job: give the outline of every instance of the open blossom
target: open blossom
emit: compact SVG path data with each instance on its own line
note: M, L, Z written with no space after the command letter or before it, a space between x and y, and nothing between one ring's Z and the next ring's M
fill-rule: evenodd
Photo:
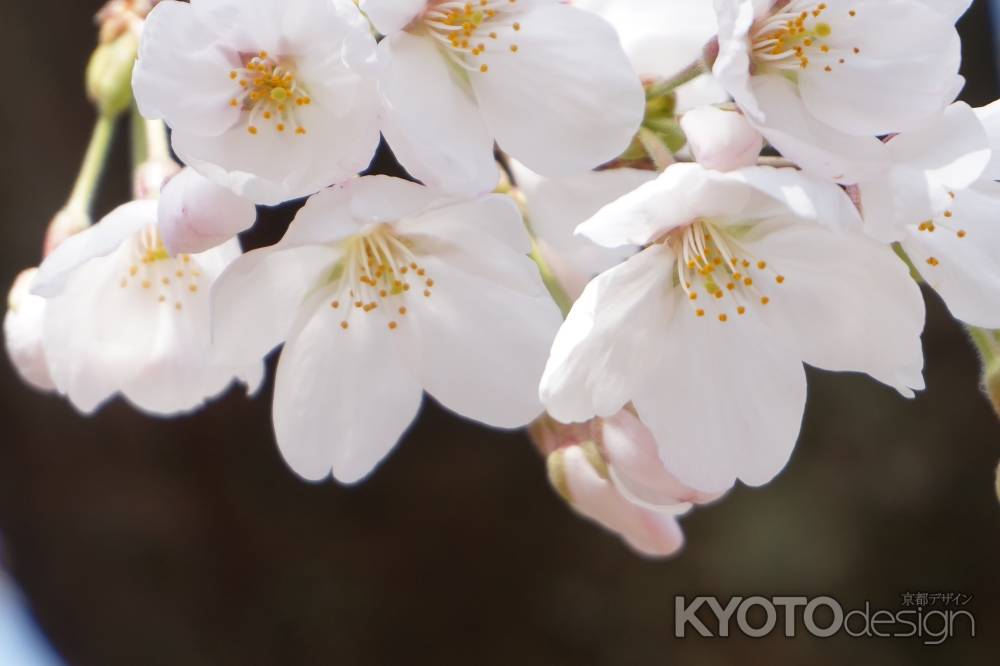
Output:
M934 123L917 131L897 135L886 144L893 164L880 177L859 184L868 232L886 242L899 242L924 280L940 294L955 317L969 324L989 328L1000 328L1000 227L996 222L1000 209L1000 171L997 167L984 120L992 127L1000 110L997 104L977 112L964 103L955 103Z
M43 336L45 309L45 300L31 293L31 287L37 273L37 268L31 268L21 272L16 279L8 295L7 310L4 318L3 327L5 347L9 358L23 381L40 391L51 391L55 390L48 367L43 342Z
M531 229L549 267L567 294L573 298L577 297L590 279L628 257L635 251L634 247L605 248L574 234L575 229L604 206L656 177L656 172L626 168L587 172L566 178L548 178L535 173L512 159L510 167L518 188L524 198Z
M462 202L444 201L431 189L400 179L374 175L323 191L307 201L279 245L245 254L225 273L214 291L214 336L218 350L235 360L255 358L286 340L277 371L273 415L278 444L288 464L305 479L320 480L330 475L347 484L364 478L395 445L416 416L425 390L448 409L491 426L511 428L526 425L542 411L536 389L550 344L561 318L528 254L530 242L514 203L503 195L488 195Z
M876 136L915 129L939 114L956 96L964 82L958 74L961 44L954 23L971 1L905 0L715 0L719 23L719 53L713 72L753 124L785 156L810 171L845 182L856 182L879 172L887 158Z
M704 47L717 32L717 23L712 0L573 0L573 5L593 12L601 16L614 26L620 37L624 48L636 72L644 79L666 79L674 76L702 57ZM697 106L725 101L728 97L712 76L704 75L677 88L677 109L684 110Z
M330 184L348 179L369 165L379 142L377 93L373 79L375 43L365 20L351 0L194 0L190 3L164 0L153 9L146 22L133 81L136 100L144 117L165 120L172 129L173 150L188 164L206 176L257 203L271 205L310 194Z
M34 293L45 298L43 338L44 351L53 383L81 412L91 413L119 392L139 409L162 416L190 411L225 390L237 376L254 391L262 378L263 368L259 357L239 366L216 364L210 357L209 291L214 280L240 252L237 240L202 254L171 256L163 246L157 227L157 202L139 200L119 207L97 224L67 239L43 262L33 284Z
M725 173L707 170L696 164L674 164L657 179L603 209L577 231L603 245L640 244L646 249L592 281L574 306L555 341L541 384L542 399L552 417L567 423L613 415L631 402L656 439L663 465L685 485L706 492L724 491L737 479L756 486L772 479L788 461L799 431L807 390L802 362L827 370L864 372L908 395L923 387L920 335L925 317L921 293L891 249L860 233L861 217L840 188L792 170L752 167Z
M380 89L386 106L383 132L396 157L411 174L426 184L462 193L477 193L493 189L499 177L493 158L494 139L502 150L541 174L559 176L585 171L618 157L630 144L644 114L644 95L613 28L598 16L553 0L486 0L474 3L455 0L362 0L361 7L385 38L379 45Z

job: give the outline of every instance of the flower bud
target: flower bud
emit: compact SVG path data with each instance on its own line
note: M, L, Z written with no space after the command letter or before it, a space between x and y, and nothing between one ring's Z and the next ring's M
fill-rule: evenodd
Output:
M752 127L741 113L735 110L727 110L712 106L703 106L687 112L681 117L681 127L685 134L692 153L697 161L707 168L719 171L727 171L749 166L755 165L763 146L763 137Z
M256 209L254 205L202 176L190 168L185 168L164 186L159 202L158 215L160 233L166 248L171 254L189 253L196 254L220 245L252 226L256 217Z
M86 85L88 96L104 116L115 116L125 111L130 105L132 98L131 80L133 67L137 56L138 38L132 31L122 32L114 41L100 44L92 55L86 71Z
M43 246L43 258L47 256L69 237L91 226L91 219L85 212L71 208L66 208L56 214L47 228Z
M602 419L598 431L601 455L610 468L612 479L623 495L635 503L654 510L681 513L691 504L704 504L715 500L726 493L712 493L702 492L685 485L669 472L661 461L656 443L651 433L635 414L625 408L613 417Z
M593 443L581 445L576 444L561 448L550 454L547 461L550 480L562 497L579 513L618 534L635 550L650 557L665 557L675 554L683 545L683 534L675 518L647 510L633 504L622 496L608 478L607 471Z
M52 381L45 355L43 343L44 320L46 304L45 299L30 293L32 283L37 273L37 268L32 268L21 272L16 279L8 295L8 305L3 324L6 351L11 362L23 380L31 386L41 391L54 391L55 387Z

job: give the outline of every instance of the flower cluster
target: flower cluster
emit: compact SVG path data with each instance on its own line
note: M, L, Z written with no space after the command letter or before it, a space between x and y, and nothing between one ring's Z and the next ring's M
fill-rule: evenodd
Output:
M31 385L63 394L82 412L92 412L117 393L153 415L175 415L195 409L239 380L253 393L263 378L262 359L281 345L272 410L277 443L288 465L304 479L354 483L366 477L404 436L427 394L447 408L491 427L528 429L547 460L552 484L567 501L647 555L670 555L684 542L676 517L726 494L739 481L757 487L775 478L793 453L806 403L806 366L868 375L910 398L923 387L923 282L939 293L955 317L995 342L1000 325L1000 153L1000 105L976 109L955 100L963 87L957 23L969 0L452 0L163 0L130 19L142 37L127 64L148 152L137 173L136 198L89 227L79 182L40 268L18 278L4 327L13 361ZM276 205L308 196L280 243L243 254L237 235L255 225L256 205ZM366 174L383 140L412 179ZM173 167L160 122L169 127L172 150L186 166ZM95 181L86 161L81 183Z

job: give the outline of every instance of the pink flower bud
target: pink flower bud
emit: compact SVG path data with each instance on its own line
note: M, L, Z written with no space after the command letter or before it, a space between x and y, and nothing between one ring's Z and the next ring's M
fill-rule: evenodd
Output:
M573 445L559 449L549 456L548 463L552 483L576 511L619 535L635 550L650 557L666 557L674 554L682 547L684 540L681 528L673 516L654 512L635 505L622 496L607 476L596 450L592 445Z
M712 106L702 106L687 112L681 117L681 126L686 135L691 150L696 160L707 168L719 171L728 171L756 164L759 155L763 147L763 138L749 123L739 111L727 110Z
M43 346L43 336L45 309L46 305L45 299L30 293L31 286L37 272L37 267L21 271L8 294L8 306L3 325L6 351L13 365L23 380L33 387L41 391L54 391L55 387L51 378Z
M604 419L600 429L600 443L602 453L609 466L611 476L624 495L637 504L653 508L665 509L687 503L702 504L716 500L726 493L705 493L684 485L666 469L661 461L656 443L650 431L631 411L622 410L617 415Z
M181 170L181 166L172 160L152 160L143 163L136 168L133 183L134 199L152 199L158 197L168 181L175 177Z
M172 254L196 254L220 245L252 226L256 216L256 206L234 194L229 190L213 183L190 168L185 168L163 187L158 210L159 230L166 249Z

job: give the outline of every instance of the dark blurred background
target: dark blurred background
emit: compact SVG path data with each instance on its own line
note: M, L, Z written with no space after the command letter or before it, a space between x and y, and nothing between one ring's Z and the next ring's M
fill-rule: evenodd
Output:
M566 665L699 664L996 664L1000 655L1000 510L994 490L1000 426L979 391L977 358L960 329L932 295L926 338L928 391L912 402L864 378L812 372L804 433L789 468L766 489L738 489L727 500L684 519L689 544L680 556L667 562L644 562L609 535L574 516L549 489L542 462L522 435L492 432L454 418L430 403L408 438L370 481L357 488L304 484L285 467L273 442L269 416L270 384L253 402L233 393L196 417L172 421L149 420L117 401L92 419L82 419L62 400L35 394L21 384L4 358L0 365L0 525L3 565L20 586L39 625L67 663L84 666L144 665L397 664L401 663ZM0 221L0 283L5 291L19 270L37 263L45 225L69 192L94 116L83 95L82 69L95 40L91 20L100 0L42 3L4 1L0 6L0 58L8 68L0 111ZM914 639L742 639L673 639L674 595L834 595L847 607L899 608L902 593L960 592L971 595L978 635L927 648ZM967 101L978 106L998 97L987 5L979 0L962 24L966 51ZM106 212L129 197L128 146L118 143L97 213ZM269 211L253 244L277 239L293 210Z

